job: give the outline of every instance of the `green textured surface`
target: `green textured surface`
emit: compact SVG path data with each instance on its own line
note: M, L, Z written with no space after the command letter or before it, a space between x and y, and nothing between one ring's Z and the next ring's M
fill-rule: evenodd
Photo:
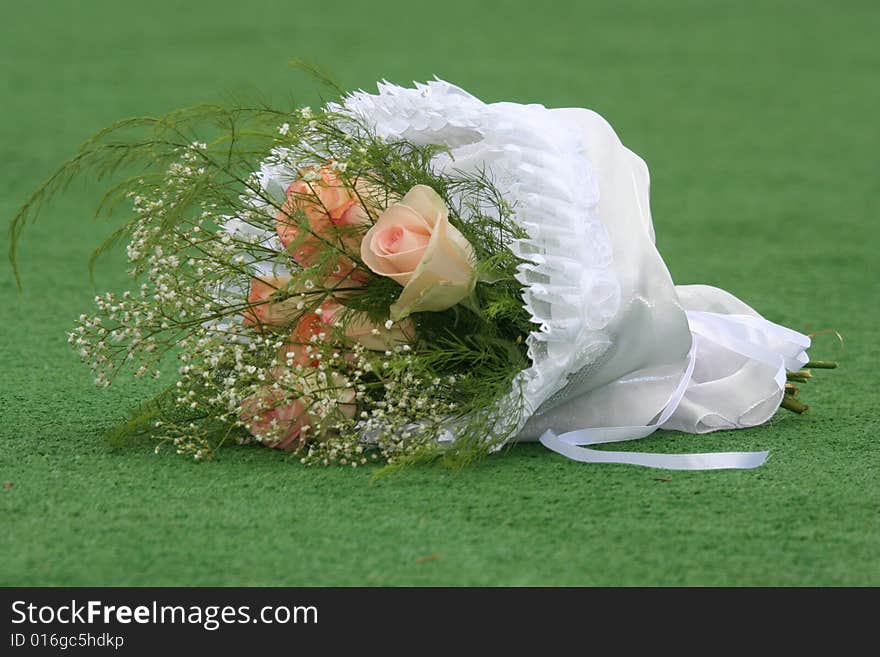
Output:
M805 331L834 327L847 338L842 349L828 335L818 340L812 356L840 359L843 369L822 376L804 391L815 408L806 416L779 415L769 427L703 436L659 434L632 448L674 452L770 448L772 458L759 471L676 474L632 467L576 465L537 446L521 446L464 472L425 467L369 485L370 471L304 468L265 448L229 448L214 462L198 464L140 449L110 449L99 435L149 391L143 382L98 390L65 342L65 332L97 291L125 286L121 257L105 260L94 287L87 278L85 257L111 227L89 220L100 188L77 184L29 230L21 247L25 293L16 295L8 268L0 268L0 363L0 585L346 585L371 584L880 585L880 495L876 420L880 265L880 141L877 121L880 11L875 3L558 2L551 11L536 2L349 3L237 2L50 2L9 4L0 28L0 216L9 218L28 192L84 138L114 119L223 98L225 93L256 90L281 99L299 86L305 103L317 101L312 85L285 65L289 58L303 55L328 67L346 88L369 88L383 76L400 84L438 74L485 99L595 108L651 166L657 240L676 281L723 285L774 320Z

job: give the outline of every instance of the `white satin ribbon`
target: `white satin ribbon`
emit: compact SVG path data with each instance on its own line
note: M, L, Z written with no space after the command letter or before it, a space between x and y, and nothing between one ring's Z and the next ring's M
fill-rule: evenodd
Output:
M768 452L730 452L683 454L668 454L633 452L603 451L583 448L577 445L602 443L606 441L595 440L589 429L570 432L558 436L553 432L548 430L540 439L541 443L550 449L573 460L588 463L601 463L626 464L672 470L750 469L761 466L768 456ZM635 435L632 439L644 437ZM648 433L653 433L655 426Z
M539 439L544 446L573 460L581 462L627 464L673 470L749 469L761 466L768 456L768 452L731 452L684 454L666 454L631 452L617 452L588 449L582 446L641 439L650 435L670 418L684 397L692 377L696 360L695 343L688 354L688 364L678 385L656 420L648 425L639 427L609 427L581 429L558 435L549 429ZM692 333L701 335L731 350L777 368L774 380L780 391L785 387L786 369L797 369L809 361L805 350L810 344L809 337L759 317L747 315L734 315L688 310L687 315Z
M786 379L786 370L796 371L809 361L805 350L812 343L809 337L760 317L741 314L724 314L700 311L686 311L691 332L703 336L724 347L755 360L777 368L775 380L779 388L783 390Z

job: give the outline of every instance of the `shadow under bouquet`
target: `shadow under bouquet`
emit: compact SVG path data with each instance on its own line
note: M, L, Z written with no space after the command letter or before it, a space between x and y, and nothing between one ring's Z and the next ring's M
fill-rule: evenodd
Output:
M210 458L224 442L254 442L296 453L302 463L360 465L376 460L396 464L437 459L464 464L515 440L536 440L574 459L688 469L756 467L767 453L666 455L588 450L584 445L642 438L660 427L698 433L763 424L782 405L801 411L791 379L806 380L808 337L770 322L727 292L707 286L675 286L656 248L649 210L647 168L600 116L587 110L551 110L539 105L488 104L440 80L407 89L384 83L376 96L358 91L316 110L210 106L121 122L96 135L27 202L12 224L12 248L43 200L84 170L125 175L106 195L99 211L130 207L129 218L95 254L125 240L134 284L130 290L95 297L96 313L81 316L68 339L105 387L122 371L156 377L173 368L173 382L111 433L117 438L146 435L194 459Z

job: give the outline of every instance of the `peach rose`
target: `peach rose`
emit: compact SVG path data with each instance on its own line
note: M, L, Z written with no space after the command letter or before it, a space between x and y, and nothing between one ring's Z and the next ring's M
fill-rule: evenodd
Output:
M250 433L260 439L268 446L292 452L299 450L308 442L308 433L315 425L316 419L309 411L315 400L305 391L303 395L297 398L292 398L281 389L266 386L258 392L243 401L240 406L240 418ZM343 417L350 419L356 415L355 393L353 389L343 387L341 376L333 375L334 384L340 387L334 391L336 397L333 408Z
M243 325L248 326L255 326L261 330L265 328L276 328L290 322L295 315L297 302L294 298L272 303L271 298L278 292L286 287L290 280L290 276L264 276L263 278L251 278L248 300L249 306L244 312Z
M359 194L344 185L328 165L316 170L312 169L302 172L302 178L291 183L286 192L287 197L276 217L275 226L278 237L296 262L305 267L316 264L319 254L332 245L347 253L356 254L361 240L362 229L370 224L370 216L362 203L376 201L366 188L359 190ZM358 276L355 264L340 254L332 277L339 279L350 277L357 282L364 282L365 278L362 274ZM308 231L304 236L298 221L299 212L305 216Z
M396 322L389 326L370 322L366 317L358 316L346 324L345 330L346 336L369 350L376 351L383 351L411 343L415 336L415 328L412 322L407 319Z
M288 400L282 390L267 386L264 390L245 399L240 406L240 417L251 434L265 440L266 445L287 451L295 451L304 446L303 428L312 424L313 420L306 412L302 400Z
M310 312L303 315L292 330L287 342L282 347L278 355L278 360L285 364L287 360L305 367L314 367L318 366L317 349L308 350L308 347L316 342L323 343L330 339L342 306L337 302L330 300L320 306L320 313ZM414 325L408 320L395 323L390 328L383 324L377 324L362 316L358 316L345 323L345 335L351 340L362 345L368 350L383 351L411 342L415 335Z
M331 336L332 330L332 319L340 305L334 301L329 300L320 306L320 314L314 311L303 314L291 332L286 343L282 346L278 355L278 360L283 363L290 359L293 365L301 365L305 367L315 367L319 364L316 348L309 349L309 345L315 342L322 343L327 342Z
M368 230L361 243L361 259L374 273L392 278L404 287L398 299L391 307L391 318L396 321L416 312L445 310L463 300L472 290L475 259L472 247L466 239L448 220L448 209L438 194L428 186L416 185L401 200L384 211L373 226Z

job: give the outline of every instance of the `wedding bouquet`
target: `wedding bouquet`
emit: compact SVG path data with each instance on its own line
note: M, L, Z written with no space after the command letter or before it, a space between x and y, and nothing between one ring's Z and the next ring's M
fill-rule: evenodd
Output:
M126 174L106 195L99 212L124 204L131 216L94 255L126 239L133 289L95 297L96 313L82 315L68 339L93 370L96 384L106 386L123 370L157 378L173 366L173 381L113 432L119 438L144 434L198 460L211 457L222 444L255 442L296 453L303 463L359 465L375 460L396 464L435 459L464 464L513 440L536 440L571 458L675 468L755 467L767 453L664 455L588 450L583 445L644 437L660 426L697 433L765 423L781 405L803 411L787 378L807 379L809 337L770 322L727 292L706 286L675 286L656 248L649 211L647 167L595 112L510 103L488 104L441 80L409 88L382 83L377 95L353 92L317 110L209 106L120 122L95 136L32 196L12 222L12 257L22 229L49 196L86 168L103 175Z

